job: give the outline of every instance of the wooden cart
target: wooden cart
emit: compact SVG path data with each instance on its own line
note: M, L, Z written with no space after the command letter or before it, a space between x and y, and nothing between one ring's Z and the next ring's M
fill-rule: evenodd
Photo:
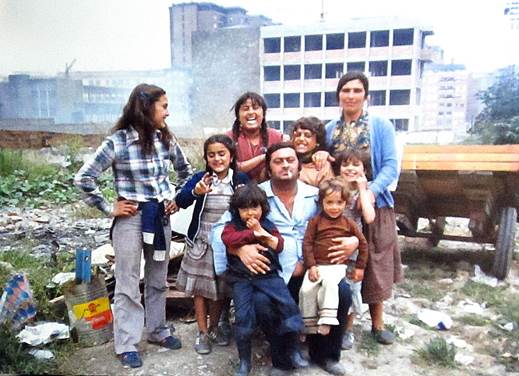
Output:
M515 241L516 224L519 205L519 145L451 145L447 146L429 145L405 146L402 164L402 170L397 188L394 193L398 227L401 235L413 237L428 237L435 246L441 239L495 244L495 254L493 266L493 274L500 279L506 278L510 268ZM444 234L445 217L456 217L469 218L469 229L472 235L468 237ZM430 232L417 232L417 223L419 218L428 218L432 227Z

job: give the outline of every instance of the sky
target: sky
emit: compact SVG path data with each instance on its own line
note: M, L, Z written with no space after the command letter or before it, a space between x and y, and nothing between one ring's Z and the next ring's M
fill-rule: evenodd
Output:
M169 5L184 1L158 0L0 0L0 76L18 72L40 73L52 75L64 71L66 65L76 59L72 69L77 71L110 70L157 69L169 68L170 62L169 29ZM332 22L346 22L350 17L395 16L413 17L429 26L436 33L427 43L444 48L446 61L463 64L472 72L487 72L512 64L519 64L519 30L513 31L503 13L506 0L386 0L281 0L215 0L214 3L224 6L239 6L247 10L250 15L261 14L283 24L296 25L319 22L321 11L324 3L325 20Z

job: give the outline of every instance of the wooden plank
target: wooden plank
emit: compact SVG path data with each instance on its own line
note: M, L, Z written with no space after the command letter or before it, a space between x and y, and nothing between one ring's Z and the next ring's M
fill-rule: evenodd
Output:
M478 162L464 162L456 161L452 162L430 161L414 161L406 160L402 161L402 170L428 170L432 171L436 170L447 171L500 171L519 172L519 159L515 162L488 162L484 161Z
M505 153L519 154L519 145L512 145L404 145L404 155L407 153L472 153L485 154L490 153L507 154Z

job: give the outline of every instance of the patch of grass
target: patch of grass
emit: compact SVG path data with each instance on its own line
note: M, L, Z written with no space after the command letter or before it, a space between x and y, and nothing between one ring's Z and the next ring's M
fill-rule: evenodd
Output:
M420 320L415 316L410 317L408 320L409 323L420 327L424 329L431 330L433 329Z
M423 283L423 280L417 280L410 278L406 275L406 279L401 284L400 282L399 287L403 289L407 292L413 297L424 298L433 302L438 301L444 296L444 291L435 287L433 284L427 283Z
M462 294L479 303L485 303L489 306L498 306L502 305L505 300L506 288L502 287L493 287L483 284L477 283L473 281L467 281L467 282L460 291Z
M424 361L428 364L432 366L439 366L447 368L455 368L456 364L454 359L456 354L456 348L452 345L447 343L442 337L437 337L430 340L428 344L421 348L415 351L419 358Z
M369 357L377 357L380 352L380 345L371 334L370 332L363 332L362 335L360 343L360 349L366 353Z
M491 320L485 317L478 315L472 314L468 314L455 319L458 321L463 324L473 326L483 326L488 325L491 321Z
M28 354L23 344L19 343L13 334L2 328L0 328L0 359L3 359L0 363L0 373L4 374L56 374L52 371L55 369L55 362L41 361Z

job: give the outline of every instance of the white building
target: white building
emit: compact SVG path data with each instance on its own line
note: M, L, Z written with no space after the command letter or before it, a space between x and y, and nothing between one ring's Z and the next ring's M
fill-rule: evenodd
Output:
M438 59L438 49L428 47L425 42L426 36L431 35L433 31L420 25L416 21L397 18L364 18L348 20L338 25L324 22L296 27L279 25L262 27L260 44L261 88L269 107L268 119L272 126L287 131L293 121L304 115L314 115L325 121L337 117L340 112L336 99L336 87L339 76L348 71L357 70L366 72L370 79L370 112L382 115L392 120L397 130L410 131L415 130L420 122L420 101L422 86L422 78L424 63Z
M455 64L432 64L427 66L423 74L422 97L422 122L416 127L415 132L408 134L408 142L419 143L437 143L441 144L462 141L466 136L470 124L467 118L468 100L468 89L470 74L463 65Z

